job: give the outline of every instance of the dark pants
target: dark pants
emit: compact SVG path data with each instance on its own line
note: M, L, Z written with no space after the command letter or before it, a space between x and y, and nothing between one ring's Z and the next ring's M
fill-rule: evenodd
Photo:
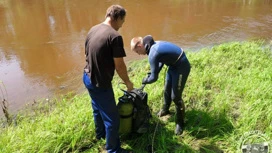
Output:
M91 82L89 77L85 72L83 75L83 81L87 89L92 100L91 105L92 103L93 112L95 127L96 137L97 139L106 138L106 148L108 152L109 153L117 153L120 149L120 141L118 132L120 123L118 110L116 104L114 96L114 93L112 88L106 89L99 88L94 86Z
M165 86L164 97L164 104L163 108L164 110L168 110L170 106L172 101L174 101L175 105L180 107L180 103L182 102L182 95L188 76L190 72L190 64L184 52L180 59L175 65L171 66L169 66L167 73Z

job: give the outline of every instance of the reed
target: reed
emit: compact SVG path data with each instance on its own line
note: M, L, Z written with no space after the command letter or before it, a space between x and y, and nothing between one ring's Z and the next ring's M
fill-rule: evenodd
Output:
M0 81L0 89L1 93L0 100L1 100L0 104L4 115L6 119L6 122L10 125L12 123L12 119L10 113L9 114L8 103L8 96L6 88L3 82L4 81Z

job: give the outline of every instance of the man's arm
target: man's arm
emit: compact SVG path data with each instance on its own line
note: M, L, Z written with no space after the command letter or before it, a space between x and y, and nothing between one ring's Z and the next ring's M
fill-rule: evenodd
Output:
M145 79L141 82L144 84L151 84L157 81L158 77L159 77L159 73L162 68L164 64L158 61L157 58L157 57L159 57L154 54L150 53L148 57L149 62L150 66L150 70L151 70L149 75L147 76L149 77L143 78Z
M123 57L119 58L114 58L115 67L116 71L119 76L124 82L126 85L128 91L134 90L133 89L133 84L130 80L128 76L127 68L124 61Z
M158 72L159 74L164 65L163 63L159 62L159 72Z

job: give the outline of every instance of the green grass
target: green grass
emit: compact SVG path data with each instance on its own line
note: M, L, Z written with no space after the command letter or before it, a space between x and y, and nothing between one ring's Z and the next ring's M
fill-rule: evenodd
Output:
M192 68L183 95L186 106L186 125L185 130L182 136L174 136L174 130L175 126L174 119L174 104L172 103L170 110L173 114L166 120L162 120L153 115L149 132L140 136L122 136L121 138L123 147L132 149L137 153L146 153L148 146L154 149L156 153L205 152L238 152L243 136L248 132L258 130L262 132L268 140L272 140L272 57L271 46L264 45L262 41L252 41L250 42L234 42L223 44L209 48L204 48L198 52L186 52L187 56L190 61ZM100 152L105 144L105 140L95 141L94 125L89 95L86 92L80 95L62 96L61 98L38 104L35 108L19 113L14 124L0 128L0 152L7 153L11 153L18 152L22 153L37 152L84 152L89 153ZM163 101L162 93L166 67L164 67L157 82L146 86L144 90L148 92L149 100L148 102L154 115L160 108ZM135 61L129 64L129 73L136 88L141 86L141 81L149 70L149 66L146 59L139 61ZM117 84L120 80L117 76L113 80L116 99L122 95L122 91L118 89ZM270 148L272 147L272 142L270 141Z

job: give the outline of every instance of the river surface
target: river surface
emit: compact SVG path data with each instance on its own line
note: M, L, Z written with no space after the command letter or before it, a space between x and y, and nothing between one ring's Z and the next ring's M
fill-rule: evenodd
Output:
M90 27L103 21L107 7L113 4L119 4L125 7L127 11L126 21L123 26L119 31L123 38L127 56L124 61L129 61L146 58L131 52L129 44L132 37L150 34L157 40L164 40L173 42L179 45L186 50L196 51L203 47L205 47L226 42L259 39L272 40L272 0L114 0L0 0L0 100L6 99L9 103L9 110L14 113L26 106L27 103L32 103L41 98L51 98L58 94L64 94L73 90L79 92L85 90L81 80L82 70L84 66L84 45L86 35Z

